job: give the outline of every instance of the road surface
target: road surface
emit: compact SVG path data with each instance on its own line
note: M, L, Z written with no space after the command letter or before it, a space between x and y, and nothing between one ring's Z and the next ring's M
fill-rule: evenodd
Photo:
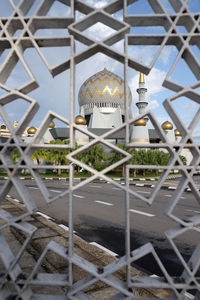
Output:
M124 255L125 210L124 191L117 187L111 184L100 182L90 183L90 184L75 191L73 196L74 214L74 229L90 241L96 242L113 251L120 256ZM158 193L153 204L151 206L133 196L130 197L130 209L131 251L146 243L151 242L155 248L161 260L171 275L176 276L180 275L183 270L166 237L164 232L177 224L163 213L164 210L167 206L171 198L174 190L160 190ZM24 184L28 187L30 193L38 206L38 210L54 218L60 223L68 225L68 195L53 202L49 205L46 204L34 180L24 180ZM200 212L200 206L191 192L184 192L174 211L175 215L184 220ZM199 233L191 230L175 240L176 245L181 252L184 258L187 260L195 248L199 241ZM163 275L152 257L150 255L139 260L136 265L148 272L154 274ZM68 188L68 182L61 180L62 181L43 180L50 193L55 196L62 192ZM130 186L134 190L147 198L152 189L139 186ZM13 187L9 193L10 196L20 200L19 196ZM0 180L0 184L3 184L4 180Z

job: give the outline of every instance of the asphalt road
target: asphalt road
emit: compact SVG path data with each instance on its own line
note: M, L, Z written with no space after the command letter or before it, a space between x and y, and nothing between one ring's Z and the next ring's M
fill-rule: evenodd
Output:
M95 182L90 184L75 191L73 201L74 207L74 220L75 230L90 241L94 241L106 247L121 256L125 253L124 245L125 223L125 196L124 192L112 184ZM164 233L167 230L177 225L176 223L164 214L164 210L167 206L174 191L170 190L160 190L157 195L153 204L150 206L143 201L139 200L132 196L130 198L130 209L131 249L133 250L148 242L152 243L169 273L173 276L177 276L181 274L183 270L181 265ZM68 225L68 195L53 202L49 205L46 204L38 188L33 180L25 180L24 182L37 205L40 211L54 218L59 222ZM200 208L198 203L192 193L187 192L182 194L179 202L173 212L175 215L184 220L200 212ZM180 251L185 259L187 260L200 240L198 232L190 230L178 238L174 240L177 247ZM160 269L152 257L149 255L137 261L136 265L152 274L162 275ZM68 183L64 181L59 181L45 180L44 182L50 193L54 196L62 192L68 187ZM152 189L138 186L132 186L131 188L147 198ZM20 200L19 196L13 187L9 193L10 196ZM0 181L1 185L4 182Z

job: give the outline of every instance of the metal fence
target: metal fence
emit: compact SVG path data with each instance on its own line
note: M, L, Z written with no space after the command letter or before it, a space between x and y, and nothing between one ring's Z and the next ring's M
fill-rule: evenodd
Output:
M51 0L41 0L34 15L30 16L28 12L36 1L32 0L21 0L16 6L15 1L9 0L14 12L8 17L0 17L0 55L8 48L8 54L0 69L0 87L4 92L0 99L0 113L10 132L11 136L6 143L2 143L0 152L1 166L7 173L8 179L1 189L1 203L14 185L26 207L27 213L17 217L7 212L1 207L0 217L5 223L1 226L0 241L0 258L4 263L6 270L0 277L0 299L32 299L33 296L42 300L42 295L34 295L32 288L38 267L49 249L66 259L69 264L67 276L59 274L46 274L37 278L38 285L50 285L59 286L62 280L69 288L67 295L58 299L91 299L82 291L87 287L97 281L101 281L119 291L113 299L135 299L130 288L138 287L171 289L172 293L169 299L183 299L186 291L193 290L195 299L199 299L200 295L199 279L196 274L200 263L200 243L196 248L188 262L184 260L173 239L190 230L199 232L200 215L198 214L185 220L177 217L173 212L184 190L188 184L198 203L200 199L200 193L196 186L193 176L199 169L200 156L199 147L192 137L192 133L200 118L200 107L197 111L188 128L180 119L173 107L173 101L183 96L199 104L200 96L197 89L200 84L200 64L191 49L191 45L195 45L200 49L200 13L190 13L187 1L175 0L168 0L175 13L167 13L162 0L147 0L155 14L129 15L126 9L136 0L117 0L109 1L102 9L96 9L80 0L58 0L71 9L70 17L54 17L45 16L55 1ZM91 177L74 186L73 166L66 166L70 172L69 188L61 195L51 198L38 172L38 167L31 161L30 156L36 148L42 148L55 147L55 145L41 145L40 142L50 123L54 119L60 120L70 127L70 141L69 148L74 148L74 131L78 130L84 133L74 122L75 76L75 65L98 53L102 53L124 64L125 91L127 95L128 68L132 68L146 74L150 73L160 54L166 45L174 45L178 50L178 55L170 68L162 85L175 93L164 101L164 107L183 137L177 147L167 142L165 134L151 111L147 111L143 116L148 116L163 141L162 147L167 149L171 157L169 163L166 167L140 166L140 168L163 169L162 174L148 199L129 188L129 171L133 168L139 168L135 165L126 165L125 185L121 185L105 175L108 171L128 161L131 157L129 153L118 148L107 140L107 136L124 128L126 129L126 146L135 148L148 146L129 142L129 135L130 126L137 118L130 119L126 109L125 124L101 136L97 136L87 130L87 134L92 140L86 145L68 155L70 161L92 173ZM97 266L74 254L73 231L73 194L75 190L91 182L97 178L103 179L125 191L125 209L124 214L126 218L125 239L125 256L99 270ZM171 198L165 213L168 217L176 222L176 226L165 232L166 237L184 268L184 272L178 280L170 276L151 243L146 244L131 252L130 241L129 196L133 195L151 205L162 185L175 163L182 176L178 186ZM68 213L69 227L69 251L53 241L44 250L33 271L26 279L22 277L23 285L16 284L21 270L18 262L36 229L22 220L36 211L37 207L20 177L20 172L25 166L30 171L48 204L61 196L68 195L69 199ZM52 112L48 113L33 140L30 144L23 144L21 136L39 109L38 103L27 95L39 86L28 64L24 58L24 51L28 48L35 48L51 74L55 76L70 68L70 120L65 119ZM123 159L101 171L97 171L77 160L75 156L98 142L124 155ZM164 277L131 277L131 264L149 253L152 254L163 273ZM129 45L158 45L159 49L149 67L127 55ZM19 228L26 233L27 238L18 255L14 256L12 250L3 235L3 229L10 226ZM23 99L30 105L18 126L15 129L3 106L17 99ZM183 59L196 78L196 82L189 86L183 86L171 80L170 76L181 58ZM68 46L71 54L70 58L53 67L49 65L41 51L41 47L59 47ZM5 84L19 60L28 74L30 79L26 84L15 89L10 88ZM115 30L114 34L100 41L94 39L85 35L83 31L96 23L100 22ZM136 26L163 26L166 33L156 34L130 34L130 28ZM69 32L69 36L45 37L35 36L37 29L66 28ZM77 265L90 274L79 282L73 283L73 264ZM193 160L189 166L182 165L179 155L185 147L189 148L193 156ZM112 274L123 267L126 267L126 282L121 281ZM21 157L17 165L12 164L11 153L14 148L19 150ZM110 46L123 39L124 41L124 54L115 50ZM85 45L85 49L80 52L75 51L75 40L79 41ZM112 15L123 9L123 20L118 20ZM15 289L15 297L7 284L8 276ZM82 19L76 21L77 11L85 15ZM185 26L185 33L179 33L178 26ZM18 29L22 30L21 35L16 38L15 33ZM148 148L157 148L162 145L150 144ZM57 295L52 296L48 299L57 299Z

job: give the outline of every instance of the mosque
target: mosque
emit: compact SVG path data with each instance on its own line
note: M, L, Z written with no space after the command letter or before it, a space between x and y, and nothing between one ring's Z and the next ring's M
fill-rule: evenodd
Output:
M79 107L79 115L76 116L75 121L76 125L80 128L100 136L114 128L121 126L125 122L124 91L124 80L117 75L104 68L103 70L93 75L84 82L80 88L78 97ZM130 132L130 142L143 143L141 144L157 143L161 142L158 134L155 129L149 129L147 125L148 118L139 118L139 115L144 113L148 105L148 103L145 98L147 91L145 84L144 73L139 73L139 85L137 89L138 96L138 100L136 103L138 110L138 120L133 123ZM55 127L54 122L51 122L48 129L44 135L42 143L48 143L52 140L59 139L69 139L69 128L65 127L61 128ZM177 129L173 130L173 125L168 120L161 125L166 135L166 137L169 143L179 143L181 139L180 133ZM107 138L110 142L115 144L124 142L125 136L125 129L121 129ZM75 132L75 140L78 145L86 145L89 141L89 136L77 130ZM37 130L35 127L28 127L25 131L23 135L24 142L29 142L33 137ZM8 138L10 134L5 124L0 125L0 138ZM128 105L129 117L132 118L131 106L132 100L132 96L130 88L128 86L128 93L127 97L128 101ZM189 149L184 149L182 154L186 157L188 165L192 159L192 155ZM14 122L14 127L17 127L17 122Z

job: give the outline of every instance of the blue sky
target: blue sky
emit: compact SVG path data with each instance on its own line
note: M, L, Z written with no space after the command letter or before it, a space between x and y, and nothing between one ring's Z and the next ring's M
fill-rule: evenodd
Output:
M64 117L69 118L69 71L64 72L53 78L42 60L34 48L24 51L24 57L28 64L34 76L40 84L39 88L29 93L29 96L37 100L40 105L40 109L30 125L38 126L46 114L48 110L52 110ZM167 97L174 95L174 92L162 87L162 83L178 54L177 48L173 46L166 46L163 50L148 76L145 77L146 83L148 89L147 98L150 107L160 123L170 119L162 104ZM78 97L78 91L83 82L90 76L101 70L105 67L123 78L123 65L116 61L102 54L97 54L76 66L76 83L75 110L75 114L79 114ZM175 100L173 104L174 108L187 126L190 122L200 105L184 97ZM129 46L128 52L131 57L149 66L159 48L154 46ZM172 73L170 77L172 80L185 86L192 84L197 80L183 60L181 59ZM69 56L69 47L57 47L55 48L40 48L43 55L51 66L61 62ZM19 61L11 75L6 82L7 87L17 88L30 79ZM137 109L135 103L138 98L136 91L138 87L138 79L139 75L137 71L129 69L129 85L131 89L133 98L132 105L133 115L137 113ZM139 0L129 6L127 14L148 14L153 12L147 0ZM23 100L17 100L16 103L10 104L6 108L12 120L20 120L28 105L22 105ZM110 29L101 23L98 23L84 32L89 36L95 36L98 40L112 33ZM56 0L47 15L52 16L70 16L70 9ZM132 34L161 34L165 32L165 29L161 27L135 27L130 29ZM68 36L68 30L63 30L44 29L36 31L35 36L53 36L57 35L64 36ZM12 12L12 8L8 0L0 0L0 17L9 16ZM188 7L192 13L200 12L200 0L192 0L188 2ZM93 5L99 8L112 1L106 0L85 0L88 4ZM173 9L168 0L161 0L161 2L169 14L174 13ZM112 46L115 49L123 53L123 40ZM200 52L196 45L190 47L198 60L200 59ZM0 57L0 66L9 54L9 50L5 50ZM36 0L35 4L27 15L32 15L39 4L42 0ZM196 127L193 136L200 137L200 122ZM87 47L77 42L76 47L77 53ZM184 34L186 30L184 26L178 26L177 30ZM115 14L115 18L122 20L122 11ZM77 13L77 20L85 15ZM15 36L21 35L21 31L16 31ZM13 0L14 5L18 3L18 0ZM0 89L0 95L4 94L4 91ZM196 90L200 93L200 88Z

